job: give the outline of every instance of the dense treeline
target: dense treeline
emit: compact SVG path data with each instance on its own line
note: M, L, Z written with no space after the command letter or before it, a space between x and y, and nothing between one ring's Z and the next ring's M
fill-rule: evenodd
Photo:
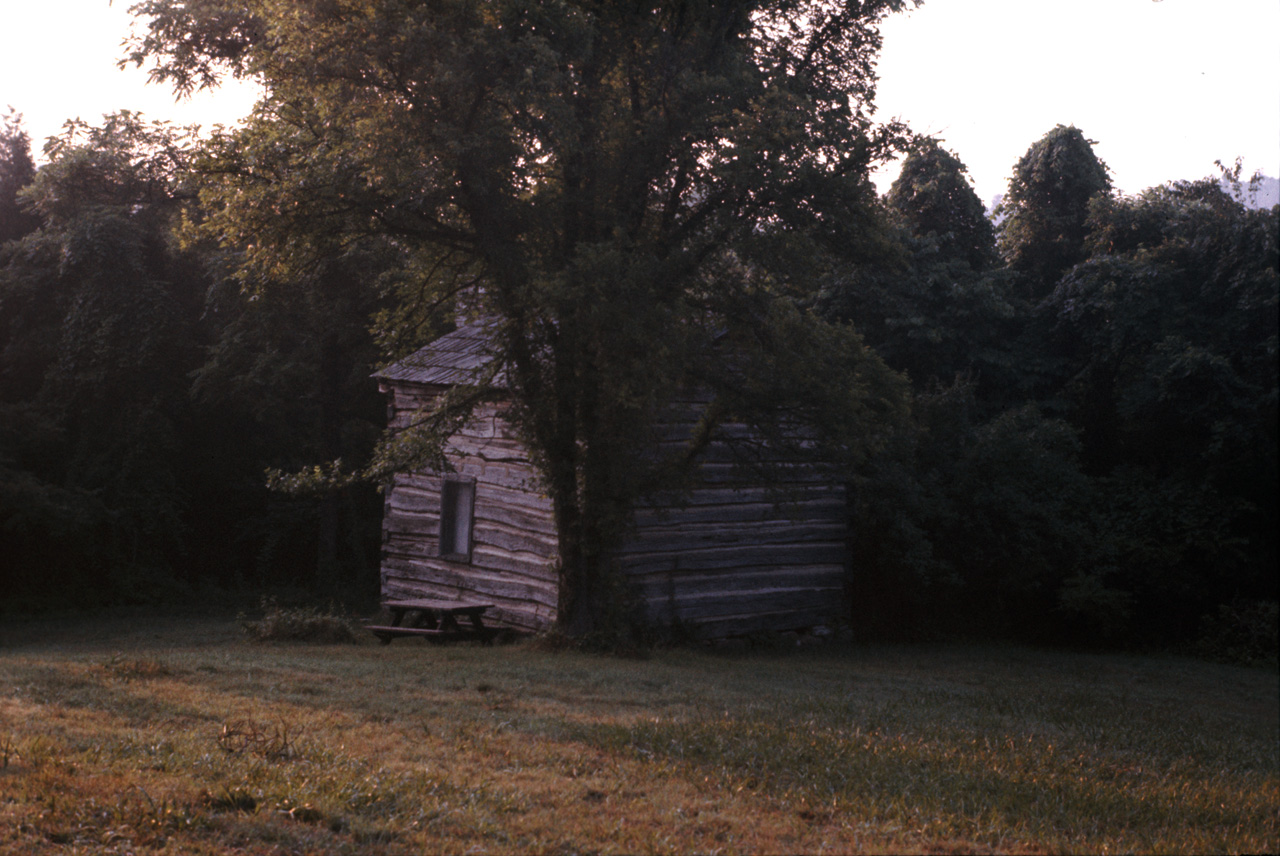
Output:
M904 637L940 632L1108 642L1187 640L1210 630L1226 646L1275 640L1277 484L1277 224L1280 209L1249 210L1237 168L1219 179L1174 182L1129 198L1111 192L1106 170L1079 129L1059 126L1035 143L1019 161L993 231L955 156L928 140L910 155L886 202L904 251L900 265L853 271L830 284L824 309L854 323L893 366L909 373L914 381L913 421L865 471L856 493L853 592L855 623L874 634Z
M911 379L911 415L860 468L854 490L853 626L868 636L910 638L945 633L1118 643L1184 641L1246 613L1265 618L1277 595L1277 210L1251 210L1243 204L1239 176L1167 184L1130 198L1111 192L1107 171L1079 130L1059 126L1033 145L1019 162L994 226L955 156L931 140L919 140L879 209L886 248L875 261L835 268L812 308L831 320L850 323L885 361ZM97 128L71 124L37 170L17 116L6 119L0 134L0 549L5 610L156 600L213 587L245 589L293 582L327 593L375 589L380 499L365 485L302 497L269 491L265 470L295 471L337 459L360 464L374 451L384 407L368 374L379 360L424 340L433 321L411 300L414 284L384 246L347 247L330 262L267 287L245 276L233 250L200 242L187 227L202 216L186 138L120 113Z
M287 497L267 490L263 473L269 467L296 469L319 460L367 454L380 429L383 406L367 377L377 350L368 331L368 316L377 309L362 278L372 269L317 271L314 279L263 292L232 278L227 250L181 242L182 219L198 216L192 189L182 179L188 138L125 113L109 117L99 129L73 123L46 151L50 160L36 171L17 117L8 117L0 139L0 228L7 239L0 250L0 557L5 610L155 601L209 589L301 584L326 592L368 591L376 585L378 501L371 487L312 497Z

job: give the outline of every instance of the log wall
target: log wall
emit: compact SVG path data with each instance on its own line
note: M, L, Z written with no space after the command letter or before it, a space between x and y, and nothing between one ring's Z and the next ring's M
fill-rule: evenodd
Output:
M848 613L845 606L847 509L843 488L830 486L810 468L796 464L785 482L766 487L743 483L728 447L714 444L703 457L700 487L678 497L654 500L637 510L634 531L617 557L650 621L661 627L678 626L684 633L710 638L829 625ZM550 500L539 490L537 477L520 443L508 432L500 405L488 405L451 443L453 463L460 475L476 478L471 563L438 558L441 477L428 474L400 474L388 491L385 506L382 584L384 597L429 597L491 601L495 623L525 630L545 629L554 621L557 598L555 529ZM393 382L384 386L391 396L392 427L404 427L413 412L443 390ZM671 437L685 429L673 424Z
M655 502L637 511L634 534L619 554L621 563L645 605L650 621L659 626L676 626L695 637L710 638L829 626L848 613L845 606L848 561L846 502L843 489L819 482L804 469L795 472L795 480L765 487L745 484L723 465L703 463L701 485L671 504Z
M555 572L556 536L550 501L538 490L537 477L521 445L509 433L500 405L485 405L450 443L450 458L459 475L475 479L470 562L440 558L439 541L442 476L423 473L398 474L385 494L383 531L382 592L384 598L423 597L491 602L496 606L488 615L494 624L530 631L545 629L554 621L557 598L557 581ZM388 385L391 428L404 428L416 411L440 394L440 388L397 383Z

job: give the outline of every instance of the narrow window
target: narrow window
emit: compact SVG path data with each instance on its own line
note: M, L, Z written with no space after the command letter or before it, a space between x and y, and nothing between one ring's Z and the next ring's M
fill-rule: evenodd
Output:
M446 478L442 485L442 502L440 524L440 553L441 557L470 562L472 521L475 493L475 482L471 479Z

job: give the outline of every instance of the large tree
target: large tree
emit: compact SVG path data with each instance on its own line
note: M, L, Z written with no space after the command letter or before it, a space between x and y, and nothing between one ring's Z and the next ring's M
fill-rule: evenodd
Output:
M931 138L923 138L915 142L885 200L898 251L890 258L843 269L830 278L820 304L830 316L852 321L870 344L890 365L909 374L919 391L937 383L949 385L959 372L979 375L983 391L1007 386L1008 364L1007 348L1012 311L1007 272L995 269L998 259L993 228L959 158Z
M1058 279L1066 270L1086 257L1085 243L1090 201L1096 196L1109 192L1111 186L1108 169L1093 151L1092 144L1077 127L1058 125L1032 145L1017 163L998 213L1005 215L1000 230L1000 247L1009 265L1024 276L1024 296L1036 301L1048 294Z
M931 138L922 138L905 159L899 177L894 182L886 198L889 207L912 235L935 242L941 258L964 260L974 272L982 272L995 265L998 259L993 228L984 208L969 180L966 167L958 157Z
M294 471L321 461L340 459L354 464L367 461L384 423L385 404L368 374L380 355L370 332L369 317L386 302L368 284L379 259L353 253L350 258L326 267L304 282L278 283L274 287L245 289L233 277L219 278L208 293L204 316L212 328L206 360L193 374L192 399L204 415L192 438L209 453L198 458L206 482L218 490L204 519L224 538L218 561L225 564L234 543L239 574L258 584L292 581L335 596L369 595L377 577L366 572L376 563L382 503L370 484L292 496L265 489L264 469Z
M1212 179L1156 186L1135 197L1095 199L1089 221L1089 258L1065 275L1040 307L1031 329L1051 370L1041 394L1081 429L1085 462L1091 472L1113 480L1112 498L1131 505L1112 519L1126 528L1127 551L1117 565L1135 576L1145 574L1144 586L1172 593L1180 586L1180 609L1193 617L1216 597L1275 597L1277 494L1277 307L1280 296L1277 250L1280 209L1248 210Z
M38 219L20 204L17 194L35 177L35 167L30 154L30 139L22 125L22 116L11 110L0 119L0 243L20 238L32 231L38 226Z
M141 595L154 595L156 580L183 541L183 513L189 494L182 475L181 425L187 416L186 375L198 360L193 332L204 289L192 261L169 242L169 224L178 208L172 187L174 140L170 133L126 113L112 115L99 129L72 122L47 150L50 157L21 196L41 227L0 248L0 420L0 550L14 597L39 596L41 588L66 586L80 602L133 596L138 573L150 575Z
M495 361L555 508L562 564L561 620L572 632L590 632L607 598L608 548L623 533L633 502L676 469L652 456L653 425L676 390L697 387L713 393L682 458L687 458L728 419L748 423L780 445L799 420L816 427L827 455L857 456L873 441L877 419L900 407L897 381L851 332L795 308L833 261L876 252L879 229L868 167L895 139L870 123L880 20L906 0L753 0L648 4L450 0L149 0L134 8L146 21L132 57L181 92L216 83L221 74L249 75L264 84L264 98L245 127L213 138L203 165L211 231L246 248L248 269L293 275L360 242L381 241L429 303L447 304L464 290L474 311L494 320ZM424 447L436 455L457 411L446 406L423 425L443 428ZM481 384L448 403L462 408L497 392Z

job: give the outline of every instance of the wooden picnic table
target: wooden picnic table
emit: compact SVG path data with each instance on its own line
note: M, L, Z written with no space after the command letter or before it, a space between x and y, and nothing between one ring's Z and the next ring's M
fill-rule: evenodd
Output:
M492 642L498 630L484 626L482 615L494 604L484 603L427 599L401 599L384 601L383 605L391 614L391 625L367 625L367 629L374 633L385 646L398 636L419 636L435 642L479 640L487 644ZM468 625L461 625L458 620L461 615L468 619Z

